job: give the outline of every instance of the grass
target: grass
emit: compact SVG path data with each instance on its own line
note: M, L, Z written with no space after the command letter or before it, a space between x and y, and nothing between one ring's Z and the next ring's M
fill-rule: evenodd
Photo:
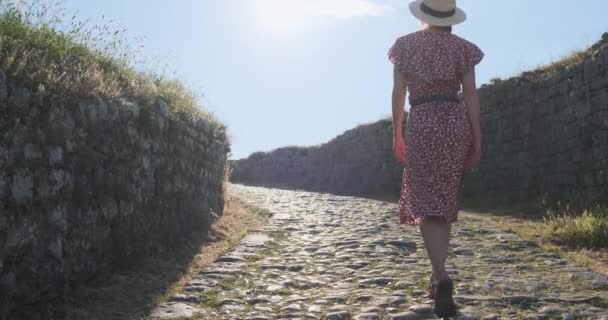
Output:
M221 298L220 296L220 292L217 290L209 290L202 292L200 295L201 300L201 304L203 304L212 307L216 307L219 303Z
M586 210L580 215L574 215L565 213L559 214L552 213L546 216L543 221L544 231L548 236L564 244L590 248L608 248L608 210L598 209Z
M570 212L539 211L532 215L522 214L520 210L514 209L510 211L506 210L500 210L496 213L490 209L485 209L482 213L490 213L489 219L495 226L504 231L516 233L524 239L534 241L547 251L555 253L567 259L573 260L582 265L587 266L598 272L608 274L608 210L597 207L578 214Z
M582 62L586 59L590 57L594 54L594 50L589 48L582 50L575 50L560 59L557 60L542 66L538 68L539 71L552 73L557 72L563 70L567 67L578 64Z
M555 60L537 67L532 70L526 70L520 73L518 76L534 83L540 82L552 75L563 71L572 66L577 65L594 56L598 50L592 45L591 45L584 49L574 50L567 54ZM487 84L494 85L499 85L504 81L508 81L508 79L503 79L496 77L489 80Z
M597 51L591 47L581 50L575 50L561 58L546 64L542 65L531 71L522 72L520 76L530 81L535 82L541 81L543 79L548 75L556 74L565 70L569 67L582 63L585 60L592 57Z
M238 286L237 285L237 280L233 278L229 278L231 279L223 279L219 280L217 284L220 288L224 290L229 291L235 290Z
M164 256L150 257L128 270L113 275L108 279L100 279L96 282L79 288L71 295L68 313L72 319L142 319L148 316L152 309L178 292L201 270L230 249L251 230L256 229L263 225L269 216L268 211L247 205L233 196L227 195L225 205L225 213L211 226L208 239L193 239L190 248L183 248ZM202 294L201 298L205 304L210 305L218 304L221 292L215 291L210 291ZM227 288L234 285L229 281L221 282Z
M216 137L227 142L226 126L218 121L211 112L203 108L196 93L178 80L170 78L158 70L142 71L149 67L141 57L138 51L143 45L138 45L126 36L126 30L110 26L110 22L100 25L89 25L88 21L79 20L76 14L67 19L65 11L60 4L49 4L44 0L0 0L0 70L11 79L21 83L34 92L80 97L98 96L109 100L122 98L143 104L149 104L161 99L167 103L171 114L182 120L197 121L206 120L216 131Z

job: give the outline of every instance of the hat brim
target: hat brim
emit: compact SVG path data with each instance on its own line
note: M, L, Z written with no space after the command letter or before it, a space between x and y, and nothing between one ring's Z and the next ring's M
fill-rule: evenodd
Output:
M462 10L460 8L456 8L455 14L449 17L445 18L441 18L432 16L423 12L420 7L424 0L417 0L410 3L409 8L412 14L417 18L422 21L431 25L440 26L450 26L458 24L464 22L466 19L466 13Z

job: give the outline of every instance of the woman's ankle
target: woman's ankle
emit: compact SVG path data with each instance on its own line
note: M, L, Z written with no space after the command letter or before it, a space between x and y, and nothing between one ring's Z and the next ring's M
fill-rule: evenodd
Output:
M433 272L432 274L432 278L436 283L442 280L450 280L449 273L448 275L447 271L444 270L440 272Z

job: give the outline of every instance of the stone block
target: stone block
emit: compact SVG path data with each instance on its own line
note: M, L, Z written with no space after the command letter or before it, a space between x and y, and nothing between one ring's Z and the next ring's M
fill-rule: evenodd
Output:
M156 109L160 116L165 117L167 117L169 113L170 108L166 101L161 97L157 97L156 103L154 105Z
M5 295L9 296L18 290L17 283L17 278L15 273L11 272L5 274L0 277L0 289Z
M595 91L591 94L589 102L590 106L590 111L593 112L603 110L607 110L608 108L608 91L606 90L602 90L598 91Z
M0 199L6 199L8 191L8 184L9 186L8 178L6 174L6 172L0 172ZM1 270L1 266L0 268Z
M74 183L71 181L72 177L71 173L60 169L54 169L49 172L49 176L50 196L56 196L60 191Z
M559 112L568 106L570 101L570 98L568 94L560 94L553 98L552 103L554 108L554 112Z
M602 146L597 146L592 149L592 157L594 161L599 161L608 158L608 146L604 145L600 145Z
M531 131L531 124L526 122L521 125L519 132L520 133L519 135L520 137L524 137L530 135Z
M599 186L603 186L607 184L608 182L608 169L604 170L602 170L596 171L596 174L595 179L597 183Z
M49 163L51 166L55 166L61 164L63 159L63 150L60 146L49 147Z
M558 95L567 97L568 94L570 89L570 83L569 79L562 79L558 84L556 90L557 88L557 91Z
M529 152L520 152L518 156L519 164L521 166L522 166L530 160L530 156Z
M607 146L608 144L608 131L599 130L594 132L593 133L592 135L593 145L598 147Z
M4 73L0 72L0 110L4 110L7 106L6 101L8 97L8 87Z
M141 110L142 107L135 103L122 99L118 99L116 103L119 111L122 115L124 117L127 119L137 120L139 118Z
M573 122L576 122L577 118L575 112L575 108L577 108L573 105L570 105L564 109L559 113L556 115L560 125L565 126L573 126Z
M23 150L25 160L36 160L41 158L42 156L42 151L39 146L35 145L31 143L26 143Z
M587 82L591 81L598 76L603 72L603 67L599 62L598 60L590 58L591 59L586 59L583 63L583 67L584 81Z
M9 165L8 164L8 149L2 145L0 145L0 167L6 168L5 166Z
M17 205L24 205L28 202L32 200L33 196L33 179L32 172L27 169L23 169L18 171L14 174L12 178L11 191L12 200L14 200Z
M66 109L56 108L51 108L48 120L48 128L47 137L49 142L53 144L60 145L64 144L71 139L74 138L74 134L76 129L76 123L73 117Z
M6 101L6 105L8 113L15 116L15 117L22 118L26 117L30 110L30 105L31 91L24 87L11 84L9 84L9 91L11 94L7 97Z
M79 111L79 118L81 121L92 122L96 122L98 119L98 111L99 111L96 105L89 100L85 100L83 101L79 101L78 105Z
M49 224L61 232L63 232L67 231L67 226L68 226L67 222L68 220L67 213L67 209L64 207L58 207L50 210L49 215Z
M591 116L588 123L600 129L604 129L608 128L608 110L604 110L602 111L598 111L594 113L592 117Z
M603 76L595 78L588 86L589 91L594 92L602 90L606 90L608 87L608 77L604 76Z
M603 49L605 49L601 51L601 58L604 66L607 66L608 64L608 50L606 50L608 47L604 46Z

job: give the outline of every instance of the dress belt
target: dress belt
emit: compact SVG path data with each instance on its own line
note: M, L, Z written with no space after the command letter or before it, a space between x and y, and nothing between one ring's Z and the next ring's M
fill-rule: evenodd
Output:
M414 99L410 99L410 106L413 107L422 104L432 102L440 101L453 102L460 103L460 100L458 96L454 95L436 95L432 96L422 97Z

